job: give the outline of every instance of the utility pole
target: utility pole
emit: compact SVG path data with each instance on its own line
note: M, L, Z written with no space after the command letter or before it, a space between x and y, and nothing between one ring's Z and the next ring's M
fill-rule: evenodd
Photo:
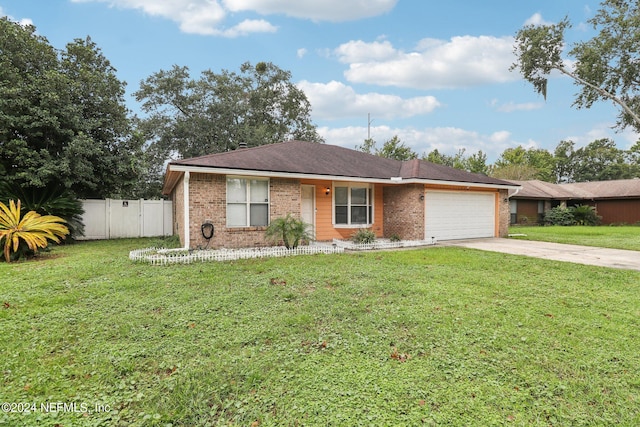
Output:
M368 131L367 138L368 140L371 139L370 132L371 124L373 121L370 117L370 113L368 113Z

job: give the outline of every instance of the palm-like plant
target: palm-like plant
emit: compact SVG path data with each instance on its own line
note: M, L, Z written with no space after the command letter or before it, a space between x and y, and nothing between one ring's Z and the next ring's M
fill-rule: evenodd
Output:
M4 183L0 178L0 202L9 203L9 200L20 200L23 214L29 211L34 211L42 215L54 215L64 219L69 232L66 240L78 238L84 234L84 225L82 219L84 211L82 202L60 184L50 183L40 188L23 185Z
M60 239L64 239L69 232L68 228L63 223L65 222L62 218L51 215L46 215L42 216L34 211L29 211L21 219L21 203L19 199L17 204L11 199L8 207L0 201L0 242L4 241L4 257L7 262L11 262L11 252L17 252L21 240L25 242L29 249L35 252L40 248L46 248L49 240L60 243Z
M265 233L265 237L269 240L276 242L282 241L287 249L294 249L304 240L309 241L312 237L308 229L309 229L310 225L305 223L301 220L295 218L289 214L286 217L274 219L268 227Z

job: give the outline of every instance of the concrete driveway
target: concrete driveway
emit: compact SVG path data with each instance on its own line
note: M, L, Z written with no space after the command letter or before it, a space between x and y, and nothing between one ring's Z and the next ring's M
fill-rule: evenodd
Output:
M490 238L488 239L476 239L438 242L439 245L457 246L475 249L535 257L539 258L576 263L623 269L640 270L640 251L623 250L543 242L503 238Z

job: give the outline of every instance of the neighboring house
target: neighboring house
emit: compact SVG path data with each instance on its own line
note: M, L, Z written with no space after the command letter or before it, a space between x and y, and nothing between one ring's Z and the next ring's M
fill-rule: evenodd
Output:
M263 233L271 220L290 214L311 224L315 238L320 241L330 241L335 238L348 239L358 228L370 228L379 237L397 236L407 240L442 240L502 236L508 235L509 217L508 192L517 190L518 186L505 181L419 160L400 162L333 145L298 141L291 141L170 162L166 171L163 194L172 196L174 210L174 230L184 247L197 248L208 244L202 233L202 224L213 224L214 232L209 247L239 247L267 245Z
M511 196L511 224L532 224L541 223L544 213L550 209L557 206L589 205L595 207L598 215L602 217L602 224L635 224L640 222L640 179L619 180L558 184L554 184L537 180L527 181L511 181L523 187L517 192Z

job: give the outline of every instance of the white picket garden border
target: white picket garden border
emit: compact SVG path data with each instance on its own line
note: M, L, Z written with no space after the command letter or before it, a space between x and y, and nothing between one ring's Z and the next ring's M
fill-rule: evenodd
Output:
M320 245L316 244L308 246L300 246L294 249L288 249L284 247L265 247L234 249L200 250L173 249L155 248L148 248L130 251L129 256L130 261L145 262L154 265L183 264L189 264L193 262L220 261L228 261L242 259L291 256L302 255L344 253L344 248L332 245Z
M388 249L401 248L416 247L433 245L437 244L435 239L428 240L410 240L392 241L384 239L378 239L371 243L356 243L350 240L333 239L333 245L344 248L346 250L371 250Z
M153 265L184 264L189 264L193 262L222 261L229 261L243 259L292 256L301 255L326 254L342 253L346 250L354 251L402 248L416 247L434 245L437 241L415 240L391 241L382 239L366 244L359 244L349 240L334 239L332 243L313 242L307 246L300 246L294 249L288 249L284 247L263 247L232 249L189 250L185 249L148 248L129 251L129 259L138 262L146 262Z

